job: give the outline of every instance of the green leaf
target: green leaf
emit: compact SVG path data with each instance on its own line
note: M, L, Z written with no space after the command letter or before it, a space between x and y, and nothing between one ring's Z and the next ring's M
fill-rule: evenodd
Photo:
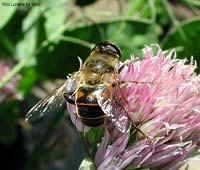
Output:
M94 162L89 158L85 158L82 162L79 168L79 170L95 170L96 169L95 166Z
M36 35L36 31L37 30L33 29L31 30L25 35L24 39L17 44L16 59L20 61L21 60L25 58L26 57L30 57L30 55L33 55L34 50L35 52L36 42L36 38L35 40ZM28 62L26 66L30 66L35 64L36 61L35 61L34 57L31 57L31 58Z
M13 40L5 33L1 31L0 32L0 45L2 49L0 49L1 53L3 51L7 51L11 53L12 54L14 54L15 48L13 44ZM1 54L0 56L1 58Z
M37 37L37 25L38 19L40 16L40 9L41 8L37 7L32 8L32 9L24 20L22 29L24 33L24 38L17 44L16 51L16 59L20 61L26 57L30 57L34 53L36 49ZM27 66L34 65L36 61L34 57L32 57L27 64Z
M36 7L32 8L26 17L27 18L24 18L22 25L22 31L25 33L29 31L31 29L33 29L31 28L36 26L34 25L36 25L39 18L41 14L41 10L43 10L39 7Z
M56 78L61 78L65 79L68 74L78 70L79 66L78 56L87 56L89 53L89 49L86 48L76 44L60 42L59 44L55 46L53 51L49 51L49 49L48 48L44 48L43 51L36 56L37 58L37 71L39 72L40 76L43 75L48 76L48 77L53 79ZM48 62L48 66L47 68L47 64Z
M14 5L14 4L19 2L21 0L15 0L13 3L13 0L0 0L0 22L1 20L0 25L0 29L2 29L7 23L13 15L14 13L17 9L17 5Z
M177 50L177 54L178 58L185 58L185 57L189 58L193 55L196 61L197 59L197 63L200 63L200 49L199 47L200 41L199 37L200 33L200 18L196 18L196 19L189 20L185 22L182 23L179 27L172 30L171 31L171 32L164 40L162 44L162 47L165 49L176 48ZM200 72L200 68L196 71Z
M76 44L69 40L65 41L63 37L67 36L68 37L73 37L78 39L87 41L87 42L91 43L91 42L95 44L101 41L105 41L107 40L112 41L119 46L122 51L122 60L130 57L130 55L134 53L136 56L141 55L141 48L144 48L144 44L149 44L156 43L158 39L157 35L155 31L155 26L149 23L140 21L126 20L116 20L116 21L94 24L76 28L66 30L61 38L62 41L55 45L53 51L51 51L47 48L43 49L43 51L37 56L38 70L40 73L52 78L66 78L67 74L78 70L79 64L77 57L78 55L84 62L89 54L91 49L86 47L81 44ZM48 67L46 67L46 63L48 63Z
M64 26L66 15L66 6L64 5L58 5L54 6L46 10L44 14L45 20L45 29L47 37L47 39L51 39L49 38L53 35L52 34L58 31L58 28L61 28L63 24ZM62 34L62 32L58 32L58 35L55 36L58 36L60 34Z
M147 44L157 43L158 39L158 38L155 31L155 26L151 24L143 22L135 21L126 21L124 22L111 24L108 28L108 35L109 39L110 39L119 45L120 48L122 49L123 59L130 58L128 57L132 54L137 55L135 56L141 55L141 49L144 48L144 45ZM117 30L116 32L116 28L120 28Z
M130 4L131 2L130 7L127 13L129 17L130 16L131 16L140 10L141 10L141 9L146 3L146 1L142 0L134 0L136 1L131 1Z
M35 83L38 77L38 76L34 68L32 67L30 67L26 68L28 67L24 68L21 72L22 76L23 75L19 82L18 91L24 95L27 95L25 94L29 93L30 90Z
M116 20L114 21L96 24L79 28L73 29L70 31L66 31L65 35L66 34L69 36L76 37L90 42L97 43L100 41L110 40L117 44L121 48L123 56L122 58L124 59L128 58L131 54L135 53L133 54L139 55L141 51L141 48L143 48L145 44L150 44L159 42L158 41L158 39L156 31L155 26L147 22L132 20Z

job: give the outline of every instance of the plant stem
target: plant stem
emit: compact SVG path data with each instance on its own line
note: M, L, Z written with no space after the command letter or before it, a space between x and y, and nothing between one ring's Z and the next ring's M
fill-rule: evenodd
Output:
M148 0L150 9L151 9L151 22L154 23L155 23L156 17L156 8L154 2L155 4L154 0Z
M5 75L7 76L4 76L0 82L0 89L4 87L3 86L7 84L10 79L16 75L29 61L32 57L38 54L42 49L41 46L39 49L34 51L32 55L29 56L24 58L10 71Z
M83 141L84 148L86 152L87 156L91 158L90 147L91 147L87 137L86 132L82 132L84 133L81 133L82 143Z
M29 60L30 60L31 56L30 56L28 57L27 57L22 60L9 72L8 73L5 77L4 76L0 82L0 89L14 76L24 67Z
M174 26L178 28L177 29L179 32L183 40L183 41L187 41L187 37L185 33L184 32L184 31L180 25L179 22L175 17L172 11L169 6L167 1L166 0L162 0L163 4L165 7L169 17L171 20Z
M3 78L0 82L0 89L8 83L12 77L13 77L28 63L31 58L39 53L39 51L41 51L44 47L48 46L48 45L52 40L51 38L51 41L48 41L46 40L42 42L38 50L31 55L22 59L9 73L5 76ZM83 46L87 47L91 49L94 45L93 43L90 43L86 41L76 38L68 36L58 36L53 38L55 41L56 37L57 39L66 41L71 42L82 45Z
M58 39L61 40L69 42L72 42L86 47L92 49L92 47L95 45L92 43L90 43L86 41L73 37L69 36L59 36Z

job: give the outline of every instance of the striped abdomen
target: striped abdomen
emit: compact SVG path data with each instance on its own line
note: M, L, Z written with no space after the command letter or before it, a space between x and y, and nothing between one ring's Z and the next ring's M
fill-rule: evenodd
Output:
M103 124L104 123L105 115L103 111L99 105L97 99L97 93L100 93L105 100L108 96L108 94L109 94L107 89L106 86L101 86L103 87L97 86L86 86L86 85L78 88L76 95L76 99L77 113L78 116L84 124L91 127L95 127Z

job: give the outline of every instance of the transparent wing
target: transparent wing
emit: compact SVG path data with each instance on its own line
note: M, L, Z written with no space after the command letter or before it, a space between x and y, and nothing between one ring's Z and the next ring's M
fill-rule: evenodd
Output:
M101 88L101 90L98 90L97 97L98 104L99 104L103 111L106 115L109 120L114 123L118 130L122 132L123 133L127 132L130 129L131 125L129 117L127 113L120 102L116 97L116 99L112 96L115 96L115 89L112 89L112 94L109 94L109 90L106 88ZM108 97L105 97L106 96Z
M36 120L40 118L46 114L50 112L52 112L60 108L64 102L65 100L63 96L63 94L65 90L66 83L65 83L60 87L55 89L49 93L46 97L42 99L34 106L29 110L25 118L25 120L31 122Z
M77 85L80 72L75 72L69 77L63 85L55 89L51 92L44 98L42 99L34 106L30 109L25 118L26 121L30 121L31 122L36 120L40 118L46 114L50 113L56 110L59 110L65 101L65 99L63 95L65 93L70 96L75 92Z

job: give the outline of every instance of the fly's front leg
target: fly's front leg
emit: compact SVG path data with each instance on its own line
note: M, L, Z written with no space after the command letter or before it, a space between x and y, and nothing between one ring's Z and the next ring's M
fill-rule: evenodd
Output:
M117 83L119 86L122 86L128 83L143 84L152 84L152 82L147 81L143 81L129 80L124 80L120 81L117 77ZM130 64L132 64L134 62L139 60L140 59L136 59L134 60L127 60L120 66L118 70L118 74L127 66ZM114 85L113 83L113 87L116 86L116 82Z
M126 60L120 67L119 66L118 73L120 73L122 71L125 66L127 66L132 63L138 61L142 59L137 58L135 59Z
M153 82L143 81L145 82L141 81L127 80L123 80L119 82L120 87L123 87L121 86L125 85L129 83L140 84L153 84Z
M135 61L136 60L127 60L119 67L118 72L119 73L123 70L125 66L127 66Z
M128 83L134 83L138 84L143 83L151 83L152 85L152 82L139 82L131 80L127 80L121 81L118 79L118 76L115 80L117 81L113 82L112 86L113 88L117 88L118 92L120 93L120 97L118 96L117 95L118 100L117 98L116 101L119 100L124 104L121 104L121 107L127 114L129 116L128 112L125 108L124 106L125 104L128 108L129 106L129 101L128 103L127 99L124 94L122 88L122 86L127 84ZM146 134L131 120L132 127L143 136L145 136L143 137L149 140L151 140L151 138Z

